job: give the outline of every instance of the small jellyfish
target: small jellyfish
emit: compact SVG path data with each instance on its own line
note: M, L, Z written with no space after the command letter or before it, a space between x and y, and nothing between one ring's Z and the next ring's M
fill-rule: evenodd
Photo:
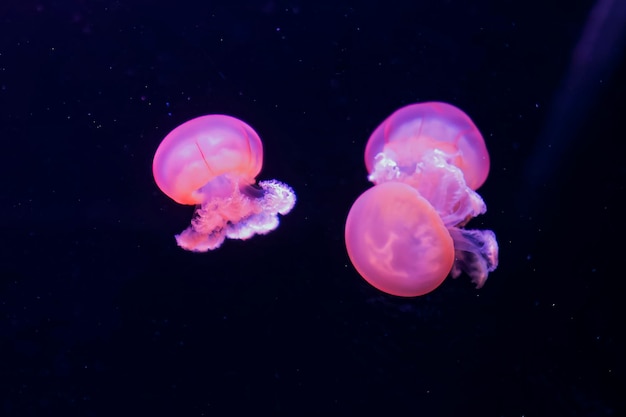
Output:
M357 271L373 286L390 294L409 297L423 295L437 288L449 273L455 278L465 271L479 289L483 286L490 272L496 269L498 262L498 245L493 231L468 230L464 228L470 219L487 211L485 203L475 191L487 178L490 161L483 138L471 119L459 109L446 103L430 102L409 105L396 111L378 126L368 140L365 152L365 161L370 179L375 185L356 200L347 217L345 235L348 254Z
M249 125L238 119L225 115L207 115L190 120L177 127L164 138L156 151L153 162L153 174L157 185L165 194L180 204L196 205L196 209L190 226L176 237L178 245L184 249L197 252L204 252L218 248L226 238L246 240L256 234L267 234L279 225L278 214L285 215L295 206L296 197L294 191L287 185L274 180L262 181L256 186L256 177L261 170L263 155L262 144L258 135Z

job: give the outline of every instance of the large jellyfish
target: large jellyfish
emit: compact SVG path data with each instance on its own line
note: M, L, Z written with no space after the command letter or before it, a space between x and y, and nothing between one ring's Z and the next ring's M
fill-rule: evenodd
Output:
M369 179L376 185L362 194L354 203L347 217L345 235L347 252L355 268L366 281L380 290L393 295L408 297L423 295L432 291L441 284L449 273L456 279L464 270L479 289L483 286L490 272L498 266L498 245L493 231L469 230L463 228L470 219L486 211L485 203L475 191L487 178L490 162L483 138L471 119L458 108L442 102L429 102L409 105L396 111L378 126L370 137L365 149L365 161L369 174Z
M295 192L287 185L275 180L261 181L256 187L255 178L261 170L263 157L262 144L258 135L249 125L238 119L225 115L207 115L190 120L177 127L164 138L156 151L153 162L153 174L158 187L168 196L180 204L197 205L190 227L175 237L179 246L189 251L204 252L218 248L226 238L237 239L247 239L256 234L267 234L279 225L278 214L284 215L292 209L296 200Z

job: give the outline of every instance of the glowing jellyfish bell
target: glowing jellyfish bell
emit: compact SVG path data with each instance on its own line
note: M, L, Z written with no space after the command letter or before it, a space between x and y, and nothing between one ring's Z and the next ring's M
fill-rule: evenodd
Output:
M295 194L289 186L274 180L262 181L255 187L255 178L261 170L263 155L261 140L255 131L243 121L227 115L208 115L193 119L177 127L164 138L156 151L153 162L153 174L158 187L168 196L180 204L197 205L191 225L176 237L178 245L187 250L201 252L218 248L226 238L247 239L256 234L266 234L279 226L278 214L286 214L293 208L296 199Z
M347 251L352 263L365 280L382 291L399 296L419 296L432 291L443 282L449 273L455 278L465 271L479 289L485 282L489 273L498 266L498 246L493 231L467 230L463 227L472 218L486 211L485 203L474 190L481 186L487 178L490 161L483 138L471 119L459 109L446 103L428 102L409 105L396 111L378 126L370 137L365 150L365 160L370 180L376 185L358 198L350 210L346 223L345 234Z
M371 188L358 197L348 215L345 232L347 249L353 264L364 279L377 288L391 294L408 297L425 294L433 290L441 284L451 269L454 261L454 251L452 239L441 219L426 200L413 188L401 182L388 182Z

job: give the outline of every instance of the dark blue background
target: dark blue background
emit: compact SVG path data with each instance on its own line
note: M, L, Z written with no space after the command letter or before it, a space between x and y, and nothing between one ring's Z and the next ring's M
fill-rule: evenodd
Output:
M0 416L79 416L340 415L409 413L426 416L613 416L624 412L625 360L623 284L625 150L623 124L626 64L623 55L586 78L586 89L566 84L574 53L593 5L593 1L271 1L26 1L4 1L0 7L0 179ZM362 153L369 134L392 111L411 102L442 100L466 110L482 131L492 158L491 175L480 191L490 210L469 225L496 231L500 245L500 265L482 290L475 290L467 277L449 280L428 296L408 300L387 296L368 286L352 268L343 244L343 223L354 199L368 187ZM176 247L173 235L187 226L193 210L170 201L154 184L150 167L155 149L167 132L188 119L213 112L240 117L256 129L264 142L264 166L259 179L275 178L294 187L299 202L274 233L243 242L229 240L219 250L205 254L188 253ZM586 111L559 116L559 92L568 91Z

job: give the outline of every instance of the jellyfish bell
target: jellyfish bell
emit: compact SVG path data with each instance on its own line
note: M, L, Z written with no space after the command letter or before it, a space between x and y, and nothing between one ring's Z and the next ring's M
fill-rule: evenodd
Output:
M207 115L190 120L177 127L165 137L157 149L153 162L153 173L157 186L168 196L180 204L197 205L191 225L176 237L178 245L188 250L202 252L218 248L226 238L247 239L256 234L265 234L279 226L278 214L285 215L295 206L296 195L289 186L275 180L263 181L256 186L256 178L262 167L263 152L262 143L257 133L245 122L227 115Z
M202 204L208 190L218 191L220 186L210 187L211 181L216 179L223 184L226 179L244 184L252 184L262 168L263 152L262 143L257 133L245 122L227 115L206 115L190 120L175 128L162 141L155 154L153 164L153 173L156 183L163 192L179 204Z
M394 160L405 174L410 175L420 161L433 156L432 151L437 148L439 158L460 169L467 185L474 190L478 189L486 180L490 167L490 161L484 140L480 132L468 115L455 106L441 102L427 102L408 105L394 112L381 123L371 135L367 143L365 153L365 161L368 172L372 175L376 169L377 155L384 154Z
M365 280L380 290L393 295L407 297L423 295L432 291L442 283L453 267L454 259L454 248L452 239L441 219L433 208L414 188L399 182L387 182L370 188L357 198L348 215L345 228L345 238L348 255L356 269Z

